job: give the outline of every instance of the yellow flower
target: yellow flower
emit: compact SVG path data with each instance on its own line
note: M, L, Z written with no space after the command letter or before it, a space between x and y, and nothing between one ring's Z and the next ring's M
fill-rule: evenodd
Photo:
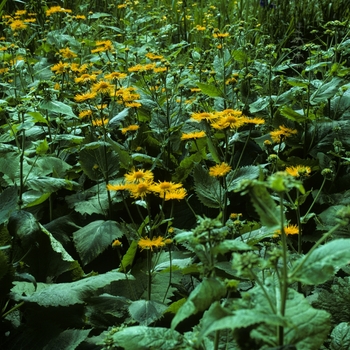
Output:
M181 140L190 140L195 139L202 138L206 136L206 133L204 131L200 131L198 132L186 133L182 133Z
M83 74L79 77L77 77L74 79L76 83L87 83L89 82L96 81L96 75L94 74L90 74L84 73L86 74Z
M108 118L103 118L99 119L96 119L92 121L92 125L95 126L103 126L107 125L107 124L109 120Z
M297 225L293 225L289 224L289 225L284 227L284 231L286 235L292 235L299 234L299 229ZM273 237L277 237L281 234L281 230L276 230Z
M12 31L18 31L23 30L27 28L27 26L23 21L18 19L19 20L15 20L10 23L10 27Z
M285 170L288 174L294 177L302 177L309 176L310 172L311 174L311 168L308 166L299 165L295 166L287 167Z
M130 183L126 185L126 187L130 193L133 198L143 198L148 194L151 192L152 181L142 181L142 182L134 183Z
M291 137L293 135L297 134L297 130L295 129L291 129L282 125L277 129L274 129L276 130L270 132L271 137L274 142L278 143L282 142L285 138Z
M239 219L240 216L242 216L242 213L231 213L230 216L231 219Z
M179 189L183 186L182 185L181 183L177 183L165 181L161 182L160 181L157 183L153 184L151 188L152 192L158 193L161 198L164 198L166 193Z
M167 68L165 67L155 67L153 70L154 73L159 73L167 71Z
M255 117L255 118L244 117L244 123L247 124L251 124L260 125L265 123L265 120L264 119Z
M180 200L184 199L186 197L187 193L187 191L183 188L179 188L171 191L165 192L164 191L164 196L161 198L164 198L165 201L172 200L176 200L174 199Z
M59 51L61 54L63 58L67 58L68 59L77 57L77 54L76 54L67 47L68 48L60 49Z
M129 108L138 108L142 106L142 104L138 102L125 102L125 106Z
M79 118L83 119L87 117L91 117L93 114L92 110L84 110L79 113Z
M96 96L97 95L96 92L88 92L84 94L79 94L74 97L75 101L79 102L83 102L91 99L94 99Z
M152 182L154 177L153 173L152 172L148 170L139 169L137 170L135 169L133 170L127 174L124 175L126 182L129 183L134 184L132 183L148 182Z
M127 190L127 188L125 184L119 183L121 184L114 184L116 185L111 184L107 184L106 186L107 190L112 191L118 191Z
M102 80L98 82L94 84L93 83L91 90L94 92L102 94L109 94L114 90L114 86L108 82L106 81L102 81Z
M145 56L151 60L159 60L163 59L163 56L162 55L158 55L151 53L147 53Z
M122 134L126 134L129 131L137 131L139 129L139 125L128 125L130 126L121 129Z
M63 74L66 70L67 69L69 68L69 64L67 63L63 63L61 60L60 62L56 64L52 67L51 66L51 71L55 72L55 74Z
M92 50L91 49L91 53L95 53L108 51L112 51L113 49L114 48L111 40L104 40L102 41L97 41L96 44L97 48L96 48Z
M227 114L229 115L224 115L220 117L215 121L211 123L211 126L215 129L221 130L229 128L232 129L236 129L244 125L245 123L245 118L243 117L237 116L233 114Z
M146 64L144 65L138 64L132 67L129 67L128 70L130 72L142 72L150 70L152 70L156 67L156 63L152 63L150 64Z
M209 168L209 175L213 177L222 177L226 175L232 168L227 163L223 162L223 163L215 165L215 166Z
M127 74L125 73L116 72L112 72L112 73L106 75L103 77L107 80L119 80L127 77Z
M224 38L229 36L229 33L225 32L227 33L214 33L213 36L215 38Z
M165 245L164 238L160 236L158 237L153 237L152 241L151 239L147 237L143 238L140 238L138 245L141 249L141 251L145 249L148 249L153 250L153 248L157 248L162 247Z
M54 7L50 7L47 11L46 9L46 16L48 17L55 13L63 12L67 13L71 13L72 11L68 9L65 9L60 6L52 6Z
M199 31L203 31L206 30L206 27L200 25L196 25L195 29Z
M192 113L191 115L191 119L195 121L199 122L203 120L205 120L209 121L215 119L217 119L216 118L215 114L207 112L203 112L199 113Z
M112 243L112 247L114 248L122 245L122 243L117 239L115 239Z

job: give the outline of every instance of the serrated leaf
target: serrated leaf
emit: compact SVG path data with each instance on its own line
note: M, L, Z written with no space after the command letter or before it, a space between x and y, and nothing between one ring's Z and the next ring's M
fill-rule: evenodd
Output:
M224 284L219 280L215 278L206 278L194 289L185 303L181 307L177 313L172 321L171 326L172 329L175 329L178 324L190 316L202 311L206 310L213 302L219 300L226 292L226 288Z
M194 170L195 191L199 200L201 201L201 203L210 208L219 208L223 205L224 195L224 190L217 179L209 176L208 172L203 169L201 165L197 165Z
M249 166L245 166L238 169L238 171L234 172L230 172L227 176L227 190L230 192L235 190L240 187L240 182L243 180L253 180L258 178L260 173L261 168L257 166L251 166L253 165Z
M336 239L317 248L308 255L304 256L294 263L294 267L290 273L293 281L299 281L305 284L314 285L323 283L330 279L339 269L350 261L350 239Z
M11 213L17 209L18 193L16 188L14 187L7 187L0 195L0 225L7 221L10 217Z
M67 329L62 331L59 335L51 339L47 345L42 350L60 350L64 349L75 350L88 336L91 330L92 329Z
M45 101L47 102L43 102L40 106L41 109L44 109L54 113L61 114L74 118L78 118L73 112L71 107L68 105L62 102L58 101Z
M280 228L280 211L269 193L264 185L258 184L254 184L249 191L252 203L260 218L262 225L273 228Z
M44 193L52 193L57 191L60 189L64 188L68 190L73 190L73 188L78 188L79 184L73 181L69 180L43 176L44 177L35 177L29 178L26 182L26 186L31 189L37 191Z
M348 322L341 322L334 328L331 334L331 340L330 349L333 350L337 350L350 349L350 326Z
M223 97L223 94L220 89L216 88L214 85L197 82L196 84L201 90L201 92L210 97Z
M228 252L252 250L253 248L244 242L240 240L231 240L227 239L222 242L218 243L213 249L213 254L224 254Z
M195 166L200 163L200 162L203 158L203 156L201 152L197 152L187 157L186 157L181 161L179 165L176 169L172 179L175 182L180 182L182 183L190 174Z
M128 309L131 317L141 325L147 326L161 317L167 308L167 306L158 302L151 300L150 301L146 300L139 300L132 302Z
M184 340L182 335L178 332L174 330L166 328L157 327L135 326L125 328L120 331L113 334L112 338L116 345L125 349L142 350L147 350L152 349L163 350L176 349L180 348L183 344Z
M123 236L123 232L121 226L117 222L109 220L107 221L102 220L98 220L88 224L84 227L73 233L73 238L77 251L84 266L93 260L105 250L114 240Z
M79 161L82 168L85 174L91 179L97 181L101 179L101 178L106 179L116 174L119 169L119 158L117 154L113 151L109 143L99 142L95 142L84 145L79 153Z
M305 122L308 118L306 116L302 115L291 108L287 106L282 106L280 109L280 111L281 115L282 115L288 119L294 121L301 123Z
M67 283L48 284L42 283L38 283L38 290L33 293L33 285L28 282L14 282L15 286L11 290L11 296L17 301L24 301L37 304L44 307L55 306L67 306L77 304L83 304L86 295L117 281L123 281L126 279L125 274L114 271L109 271L107 273L95 276L88 277L78 281ZM127 277L131 279L132 275Z

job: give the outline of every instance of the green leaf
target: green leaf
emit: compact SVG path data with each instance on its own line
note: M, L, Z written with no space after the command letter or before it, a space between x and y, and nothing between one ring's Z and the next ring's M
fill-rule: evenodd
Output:
M283 106L280 110L281 115L282 115L288 119L294 121L301 123L302 123L309 119L305 116L295 111L291 108L287 106Z
M209 151L211 156L216 163L221 163L219 155L217 150L213 143L211 138L210 137L206 137L206 139Z
M111 246L112 241L123 236L123 232L121 226L117 222L109 220L107 221L102 220L98 220L88 224L84 227L73 233L73 237L76 248L83 264L85 265L92 261L106 249Z
M213 254L224 254L228 252L252 250L254 248L249 245L243 242L240 237L240 240L231 240L227 239L222 242L218 243L213 249Z
M42 350L57 350L68 349L73 350L77 348L88 336L91 329L67 329L62 331L59 335L51 339L47 345Z
M334 328L331 334L331 340L330 349L333 350L337 350L350 349L350 326L348 322L341 322Z
M94 142L83 146L79 154L79 161L82 168L85 174L91 179L97 181L101 179L101 178L106 179L116 174L119 169L119 158L117 154L113 151L109 143L99 142Z
M123 257L121 263L119 271L124 271L126 272L128 267L132 265L133 262L137 251L138 245L138 241L134 241L136 240L132 241L127 251Z
M12 184L14 183L16 176L19 167L20 157L17 152L8 152L6 153L0 153L0 172L2 173L11 180Z
M51 284L39 283L36 292L32 283L26 282L14 282L14 286L11 290L11 296L17 301L24 301L37 304L44 307L55 306L68 306L78 304L85 304L84 300L87 295L96 291L116 281L125 281L125 274L114 271L110 271L100 275L88 277L75 282ZM132 276L128 276L128 280L132 278Z
M123 329L113 334L112 338L116 346L121 347L127 350L129 349L138 350L144 350L155 349L159 350L180 349L184 342L183 336L178 332L174 330L166 328L156 327L136 326L132 326Z
M215 278L206 278L194 289L185 303L181 307L177 313L172 321L171 326L172 329L175 329L178 324L182 321L191 316L199 312L207 309L213 302L218 300L225 295L226 291L225 285L219 280Z
M214 86L214 85L197 82L196 84L201 90L204 94L210 97L223 97L223 95L222 91Z
M39 168L39 172L41 176L45 176L54 173L58 175L59 177L64 178L66 174L66 172L72 168L73 167L61 159L56 157L48 156L44 156L46 157L41 157L36 161L35 165Z
M40 106L41 109L44 109L54 113L61 114L74 118L78 118L73 112L71 107L68 105L62 102L58 101L45 101L47 102L43 102Z
M48 151L49 147L48 143L46 139L46 137L44 140L40 142L38 146L36 148L36 154L41 155L45 154Z
M249 193L254 207L258 214L260 218L262 225L272 228L280 228L280 211L279 209L264 185L260 184L254 184L250 189Z
M312 104L316 104L321 102L325 102L328 99L334 96L343 82L343 79L336 77L334 77L330 82L323 84L321 84L318 88L310 97L310 103Z
M172 181L176 182L180 182L182 183L190 174L195 166L200 163L200 162L203 158L203 157L202 153L198 151L188 157L186 157L182 160L177 168L176 167L175 173L173 176Z
M35 177L29 178L26 182L26 186L31 189L37 191L44 193L52 193L57 191L60 189L64 188L68 190L73 190L73 188L78 188L79 184L73 181L64 179L60 179L51 177L45 177Z
M201 201L201 203L210 208L220 208L223 204L224 194L224 190L217 179L209 176L208 172L198 163L194 170L195 191L199 200Z
M37 123L37 122L46 124L47 126L48 124L48 122L41 113L37 112L28 112L26 113L32 117L34 122Z
M139 300L132 302L128 309L131 317L141 325L147 326L161 317L167 308L167 306L158 302L151 300L150 301L146 300Z
M9 218L12 212L16 210L17 208L18 195L17 190L15 187L7 187L0 195L0 225L7 221Z
M336 239L317 248L309 254L301 258L295 263L290 275L293 281L299 281L305 284L313 284L315 285L323 283L330 279L339 269L350 261L350 239Z
M250 165L252 166L247 166L239 168L238 171L234 172L230 172L227 176L227 190L230 192L235 190L239 188L242 180L252 180L258 178L260 173L261 168L262 167Z
M112 128L119 127L119 126L124 119L128 116L130 108L125 108L124 110L119 113L111 119L110 120L109 119L108 126Z

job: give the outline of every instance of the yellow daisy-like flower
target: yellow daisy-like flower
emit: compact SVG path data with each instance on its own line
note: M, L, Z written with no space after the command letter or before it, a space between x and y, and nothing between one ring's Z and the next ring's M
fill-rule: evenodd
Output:
M10 27L12 31L17 31L24 30L28 27L27 26L22 20L16 19L18 20L15 20L10 23Z
M160 60L164 58L162 55L158 55L151 53L147 53L145 56L151 60Z
M153 248L157 248L162 247L165 245L164 238L160 236L156 237L153 237L152 241L149 237L142 238L139 240L138 245L141 249L141 251L145 249L148 249L153 250Z
M130 126L121 129L122 134L125 134L130 131L137 131L139 129L139 125L128 125Z
M227 33L214 33L213 36L215 38L225 38L229 36L229 33L225 32Z
M114 48L111 40L104 40L102 41L97 41L96 44L97 48L96 48L92 50L91 49L91 53L97 53L101 52L112 51Z
M93 111L91 110L84 110L79 113L79 118L83 119L89 117L91 117L93 115Z
M85 73L78 77L77 77L74 79L76 83L89 83L93 81L96 81L96 77L98 77L94 74L89 74Z
M160 181L157 183L153 184L151 188L152 192L158 193L160 197L163 198L165 197L166 193L182 188L182 184L181 183L177 183L165 181L161 182Z
M138 102L125 102L125 106L129 108L138 108L142 106L142 104Z
M115 72L111 72L113 73L110 73L104 76L105 79L108 80L118 80L123 79L127 77L127 74L125 73Z
M107 184L106 186L107 190L112 191L118 191L127 190L127 186L125 184L119 183L121 184Z
M255 118L244 117L244 122L245 124L249 124L260 125L265 123L265 120L264 119L255 117Z
M215 166L209 168L209 175L213 177L222 177L226 175L232 168L227 163L223 162L223 163L215 165Z
M104 126L108 124L109 119L107 118L102 118L100 119L96 119L92 121L92 125L95 126Z
M309 176L310 172L311 174L311 168L308 166L299 165L295 166L287 167L285 170L288 174L294 177L302 177Z
M139 169L137 170L135 169L133 170L127 174L124 175L126 182L130 184L144 182L152 182L154 177L153 173L152 172L148 170Z
M112 247L114 248L122 245L122 243L117 239L115 239L112 243Z
M93 99L97 96L96 92L88 92L84 94L79 94L74 97L75 101L79 102L83 102L88 100Z
M211 123L211 126L215 129L221 130L229 128L232 129L236 129L244 125L245 123L245 118L243 117L238 117L234 115L229 115L227 116L223 116L218 119L214 122Z
M205 26L197 25L196 25L195 29L198 31L205 31L206 29L206 27Z
M195 121L200 122L203 120L205 120L209 121L217 118L214 113L205 112L202 112L198 113L192 113L191 115L191 119Z
M114 92L114 86L107 81L100 81L94 84L93 83L91 90L94 92L101 94L110 94L113 90Z
M203 131L199 131L199 132L186 133L182 133L181 140L193 140L205 137L206 135L207 134Z
M293 225L289 224L289 225L284 227L284 231L286 235L292 235L299 234L299 229L297 225ZM274 237L278 237L278 235L281 235L281 230L276 230L273 236Z
M151 193L151 187L153 183L150 181L141 181L143 182L134 183L130 183L126 185L126 187L130 193L131 197L135 198L139 198L143 199L147 194Z
M77 57L77 54L76 54L67 47L68 48L60 49L59 51L61 54L63 58L67 58L68 59Z
M274 130L270 132L271 137L274 142L278 143L282 142L285 138L291 137L293 135L297 134L298 131L296 129L292 129L284 126L285 125L282 125L278 127L280 128Z
M51 66L51 71L55 72L55 74L62 74L69 68L69 64L68 63L64 63L60 61L60 62L56 64L52 67Z
M186 189L182 188L180 188L170 191L164 193L164 197L163 197L165 201L172 200L181 200L185 198L187 194L187 193Z

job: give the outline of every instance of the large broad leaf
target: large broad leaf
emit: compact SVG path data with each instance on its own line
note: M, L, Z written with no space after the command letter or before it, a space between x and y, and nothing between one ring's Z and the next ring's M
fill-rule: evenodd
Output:
M315 104L326 101L327 100L334 96L335 94L338 90L340 86L343 82L343 79L336 77L334 77L330 82L320 85L317 89L310 97L310 102L311 104Z
M107 273L86 278L75 282L52 284L39 283L36 291L34 290L34 286L28 282L14 282L15 286L11 290L11 295L14 300L19 301L24 301L37 304L44 307L55 306L67 306L77 304L83 304L86 297L99 289L117 281L124 281L126 278L125 274L114 271L109 271ZM128 279L132 279L132 276L128 276Z
M260 184L254 184L250 189L249 193L250 193L251 200L255 209L259 215L262 225L273 228L280 228L280 211L279 209L264 185Z
M184 342L183 336L178 332L174 330L166 328L157 327L136 326L125 328L113 334L112 338L116 346L121 347L127 350L129 349L138 350L144 350L155 349L159 350L180 349Z
M107 221L102 220L98 220L93 222L73 233L73 237L75 244L77 250L84 266L93 260L105 250L114 240L123 236L122 228L117 222L109 220Z
M72 118L78 118L73 112L71 107L68 105L62 102L58 101L46 101L48 102L43 102L40 106L41 109L44 109L58 114L62 114Z
M17 152L7 152L5 153L0 153L0 172L4 174L11 181L7 181L9 185L13 185L13 184L18 173L20 158L20 157Z
M63 331L57 336L50 340L50 341L42 350L57 350L68 349L72 350L76 349L79 345L81 343L87 338L91 329L68 329Z
M38 158L35 164L36 166L40 168L40 172L41 176L45 176L54 173L58 175L60 177L64 178L67 171L68 170L72 168L73 167L61 159L56 157L46 156L47 157L42 157Z
M109 120L108 125L109 127L114 128L119 126L124 119L128 116L130 108L125 108L124 110L119 113L111 119Z
M167 308L167 306L158 302L151 300L152 301L144 300L137 300L132 303L129 307L129 312L132 318L136 321L141 325L147 326L161 317Z
M79 154L79 161L82 168L85 174L91 179L97 181L101 179L106 179L116 174L119 168L119 158L117 154L113 151L109 143L101 142L94 142L83 146Z
M297 112L291 108L287 106L282 106L280 110L281 115L282 115L288 119L294 121L301 123L302 123L309 119L305 116Z
M242 180L252 180L258 178L260 171L261 168L257 166L246 166L238 169L238 171L228 173L226 181L227 181L227 190L229 191L233 191L239 188L240 184Z
M26 186L31 189L37 191L39 191L43 193L52 193L57 191L60 189L64 188L69 190L73 190L73 188L75 189L79 187L79 184L73 181L64 179L60 179L46 176L41 176L43 177L33 177L29 178L26 182Z
M210 97L223 97L223 94L220 89L216 88L214 85L197 82L196 84L201 90L201 92Z
M226 287L220 280L213 278L206 278L196 287L190 295L186 302L181 307L177 313L172 321L171 326L172 329L175 329L178 324L182 321L191 316L199 312L207 309L213 302L218 300L225 295L226 291Z
M17 209L17 205L18 197L17 189L14 187L7 187L0 195L0 224L2 224L8 220L12 212Z
M333 350L337 350L350 349L350 326L348 322L341 322L343 323L338 324L333 330L331 334L331 340L330 349Z
M195 184L195 189L197 196L202 203L206 206L212 208L219 208L223 205L224 195L224 190L217 179L209 176L208 172L203 169L201 165L197 165L194 170L194 175L193 173Z
M293 269L290 273L293 281L299 281L305 284L320 284L325 282L331 278L339 269L350 261L350 239L336 239L321 246L312 251L310 255L307 255L299 259L295 264Z
M180 163L180 165L176 168L175 173L173 176L172 180L176 182L183 182L190 174L195 166L200 163L200 162L203 158L203 153L199 151L187 157L185 157Z

